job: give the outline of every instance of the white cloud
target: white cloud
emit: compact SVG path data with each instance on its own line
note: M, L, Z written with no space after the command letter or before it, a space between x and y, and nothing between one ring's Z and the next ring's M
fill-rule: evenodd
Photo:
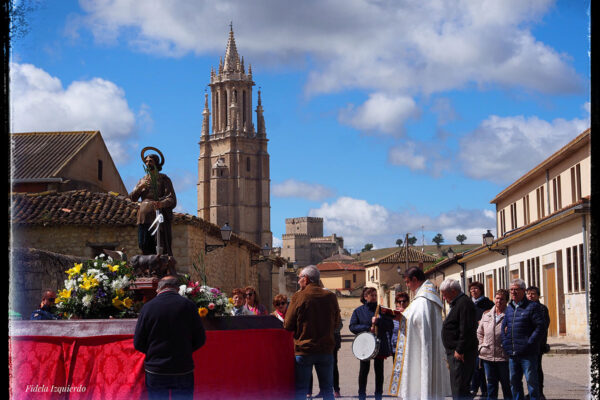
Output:
M301 198L313 201L321 201L334 195L334 191L322 185L303 182L292 179L288 179L280 183L271 185L271 194L276 197L280 197L287 198L292 197L297 198Z
M378 204L371 204L364 200L347 197L341 197L330 203L324 203L318 208L309 210L309 216L322 217L324 220L324 229L327 234L335 233L344 238L345 247L357 251L361 249L365 243L373 243L376 248L393 247L397 238L403 238L406 233L410 233L418 239L418 243L422 243L420 234L422 227L427 232L442 233L445 239L445 243L456 243L455 237L461 233L467 236L467 243L480 243L482 234L488 229L495 229L495 214L489 210L473 210L455 209L433 216L418 213L413 210L391 211ZM425 243L431 243L431 238L425 237Z
M133 111L129 108L124 91L112 82L99 78L93 78L87 81L74 81L65 89L59 79L30 64L10 63L12 132L100 130L115 162L120 163L129 158L125 140L133 135L136 121Z
M389 95L382 93L375 93L370 95L368 100L358 107L350 105L338 115L340 122L354 127L357 129L367 131L379 131L388 134L392 134L399 137L404 131L403 126L408 119L418 117L420 111L412 98L405 96Z
M534 117L527 118L522 116L512 117L505 117L491 116L472 132L461 138L459 156L464 172L470 177L478 179L484 179L499 183L508 183L517 179L548 157L590 126L590 122L588 118L571 120L557 119L550 122Z
M315 69L310 72L306 88L308 94L327 93L353 88L369 89L373 92L432 93L461 87L470 83L481 85L496 84L523 87L546 93L570 93L582 89L582 83L567 57L532 36L531 27L549 11L553 4L552 0L524 1L520 0L447 2L442 0L421 2L376 2L365 0L346 1L332 0L278 1L259 0L251 2L231 0L215 2L191 2L184 0L140 3L134 0L80 0L84 15L76 21L78 29L87 28L101 41L125 41L138 50L168 56L179 56L192 52L197 54L223 52L229 22L233 20L239 49L249 63L303 65L308 54Z
M416 153L416 144L413 142L405 142L404 144L392 147L389 151L388 160L391 164L399 166L406 166L415 171L422 171L426 169L427 160L425 156Z

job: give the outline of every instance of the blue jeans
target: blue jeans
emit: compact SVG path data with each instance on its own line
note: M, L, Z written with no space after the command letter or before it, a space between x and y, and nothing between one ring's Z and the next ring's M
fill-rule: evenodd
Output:
M194 384L194 374L193 372L183 375L159 375L146 372L145 377L146 386L149 400L160 400L169 399L169 393L171 393L171 399L176 400L193 400Z
M504 399L508 400L512 398L512 393L510 383L510 378L508 361L494 362L482 360L487 380L487 400L494 400L498 398L498 382L501 386Z
M333 400L333 354L311 354L309 355L296 355L295 360L295 400L306 400L306 396L309 391L309 384L312 373L312 369L314 365L318 378L320 391L323 396L324 400Z
M527 384L530 400L539 400L538 365L538 354L525 356L513 357L509 357L510 384L514 400L524 400L524 392L522 382L523 375L524 373Z

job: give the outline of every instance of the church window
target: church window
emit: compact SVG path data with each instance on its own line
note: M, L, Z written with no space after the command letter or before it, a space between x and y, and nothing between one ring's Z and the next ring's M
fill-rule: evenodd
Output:
M251 170L251 161L249 156L246 160L246 168L248 172Z
M243 111L243 120L244 126L246 123L246 106L247 108L246 101L246 91L243 91L242 99L243 103L242 109Z

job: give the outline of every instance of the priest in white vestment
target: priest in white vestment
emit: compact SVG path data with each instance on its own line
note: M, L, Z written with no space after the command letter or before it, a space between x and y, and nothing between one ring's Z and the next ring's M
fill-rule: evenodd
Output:
M411 267L404 273L404 279L408 288L415 293L415 297L402 314L395 353L394 366L390 382L390 395L398 396L405 400L428 399L443 399L451 394L449 369L447 364L445 350L441 339L442 323L442 310L443 304L435 287L430 281L426 280L423 271L417 267Z

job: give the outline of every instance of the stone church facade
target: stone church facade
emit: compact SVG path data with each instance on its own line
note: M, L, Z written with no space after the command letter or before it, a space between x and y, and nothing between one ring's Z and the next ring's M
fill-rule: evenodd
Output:
M256 109L256 127L252 121L253 79L251 65L246 71L243 56L241 60L237 50L233 30L231 28L224 58L220 60L218 70L212 69L210 77L212 122L209 107L209 95L205 95L198 167L198 217L220 226L229 223L235 233L247 240L262 246L272 246L272 233L270 229L270 188L269 155L267 149L268 140L266 135L260 91L258 91L258 103Z

